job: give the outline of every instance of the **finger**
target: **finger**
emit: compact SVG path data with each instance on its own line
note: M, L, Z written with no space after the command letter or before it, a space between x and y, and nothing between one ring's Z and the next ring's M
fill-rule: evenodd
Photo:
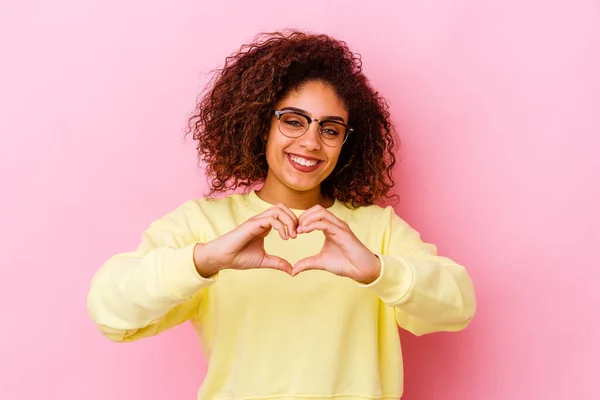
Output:
M322 206L318 205L316 205L312 207L303 212L298 218L298 224L300 225L310 216L323 210L325 210Z
M274 256L266 255L263 260L261 264L261 268L268 268L282 271L287 273L291 275L293 268L291 264L287 261L281 258Z
M291 275L296 277L300 273L309 270L324 270L324 267L317 256L313 256L301 260L296 263L293 267Z
M278 208L277 218L284 223L287 228L288 233L291 237L295 238L297 235L297 231L298 221L296 216L288 209L284 205L285 209Z
M328 221L323 220L319 220L312 223L306 226L302 229L302 233L309 233L315 230L319 230L323 232L325 236L331 240L338 245L341 245L344 240L343 238L348 237L347 232L338 226Z
M279 234L282 239L286 240L290 237L287 234L285 227L281 221L276 218L272 216L266 216L268 217L258 218L255 220L258 228L259 228L255 236L266 236L270 230L272 228L276 229L279 233Z
M283 222L287 228L288 232L291 237L296 237L296 231L298 223L298 220L296 216L288 207L283 204L279 204L272 207L263 213L263 215L267 216L273 216Z
M315 212L302 219L297 230L301 233L307 233L315 229L308 230L308 228L318 222L323 221L335 226L343 230L348 230L348 227L346 223L338 218L334 215L329 212Z
M315 206L299 216L299 226L303 229L306 225L318 220L326 220L344 229L347 224L344 221L340 219L328 210L320 206Z
M287 215L288 215L293 222L295 226L297 225L298 221L298 219L296 215L284 204L282 203L280 203L275 206L279 208Z

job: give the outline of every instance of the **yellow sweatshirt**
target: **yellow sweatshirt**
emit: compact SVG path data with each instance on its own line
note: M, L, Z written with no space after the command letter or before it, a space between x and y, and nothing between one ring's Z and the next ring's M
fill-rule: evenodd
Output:
M382 266L380 278L367 285L323 271L305 271L294 278L283 272L267 269L242 271L224 270L207 279L197 273L193 261L194 243L211 241L271 206L252 191L247 195L235 194L216 200L200 199L187 202L150 225L135 251L116 255L109 259L94 276L88 298L88 311L104 336L118 342L131 341L155 335L190 319L197 331L208 363L208 372L198 394L198 399L222 400L263 399L329 399L344 400L401 398L403 390L402 358L397 325L417 335L440 331L457 331L466 327L475 313L475 294L466 269L449 259L438 255L435 245L423 243L418 233L388 208L373 206L350 209L338 201L328 210L347 223L358 238L380 258ZM318 230L284 242L274 229L265 240L265 251L286 259L292 264L320 251L325 237ZM304 211L292 210L298 216Z

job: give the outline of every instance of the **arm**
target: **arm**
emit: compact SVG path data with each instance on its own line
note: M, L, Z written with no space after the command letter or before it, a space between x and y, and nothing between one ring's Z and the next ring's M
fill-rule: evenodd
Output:
M372 288L387 305L394 307L397 322L399 326L417 335L443 331L458 331L464 329L470 322L475 314L476 306L474 289L470 278L465 268L448 258L437 255L437 249L434 245L421 242L420 234L394 213L392 207L386 209L390 223L385 236L382 254L377 254L381 263L380 275L374 282L363 286Z
M197 242L202 242L205 238L201 237L198 227L206 222L199 206L193 202L188 202L156 221L144 232L140 245L135 251L116 255L110 258L93 277L88 295L87 304L89 314L102 333L111 340L118 342L131 341L157 334L192 318L196 313L205 291L201 290L215 282L214 278L205 278L198 273L194 261L194 250Z

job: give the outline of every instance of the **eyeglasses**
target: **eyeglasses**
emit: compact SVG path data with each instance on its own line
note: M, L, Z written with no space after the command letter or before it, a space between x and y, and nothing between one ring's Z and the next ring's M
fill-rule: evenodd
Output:
M331 119L317 120L297 111L291 110L276 110L274 113L278 120L278 127L280 132L285 136L291 138L296 138L300 137L306 133L310 125L313 121L318 122L320 137L324 144L333 147L338 147L344 144L348 137L349 133L353 132L353 129L348 126L343 122Z

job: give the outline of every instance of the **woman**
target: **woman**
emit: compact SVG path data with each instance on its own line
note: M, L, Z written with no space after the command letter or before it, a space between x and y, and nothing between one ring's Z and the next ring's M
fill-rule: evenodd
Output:
M295 32L270 34L230 57L200 102L189 126L213 180L209 197L191 200L154 222L143 234L140 246L133 252L115 255L104 264L92 281L88 304L90 314L104 336L120 343L150 337L190 319L197 330L210 368L198 393L198 399L314 399L399 398L402 394L402 360L397 325L417 335L441 331L457 331L466 327L475 313L474 291L466 270L450 259L437 255L435 246L421 242L420 235L389 208L373 205L387 196L392 184L394 137L385 101L369 85L358 60L345 44L327 36ZM213 195L241 187L251 190L218 198Z

